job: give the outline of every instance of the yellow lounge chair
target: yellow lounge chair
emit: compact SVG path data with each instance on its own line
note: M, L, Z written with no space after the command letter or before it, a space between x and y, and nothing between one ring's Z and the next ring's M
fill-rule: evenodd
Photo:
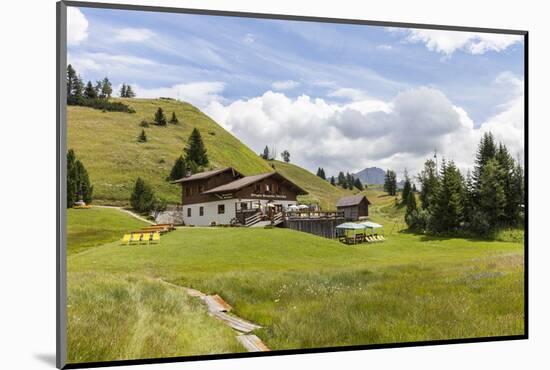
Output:
M152 233L152 237L150 242L153 243L160 243L160 233L158 232L154 232L156 233Z
M150 239L151 237L150 232L145 232L140 234L140 244L145 243L149 244Z
M132 235L133 234L124 234L124 235L121 241L121 244L129 245Z
M129 241L129 244L135 243L139 243L141 234L137 233L133 233L132 232L131 237Z

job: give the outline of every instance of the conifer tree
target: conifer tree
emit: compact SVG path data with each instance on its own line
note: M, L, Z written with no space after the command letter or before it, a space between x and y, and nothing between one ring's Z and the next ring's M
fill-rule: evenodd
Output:
M142 213L149 212L153 208L155 200L154 198L154 194L151 188L145 181L138 177L135 182L133 191L131 195L130 202L132 208L138 212Z
M74 88L75 80L77 79L77 75L75 70L70 63L67 67L67 78L66 76L67 91L66 91L68 99L74 96Z
M430 208L432 198L437 190L439 182L435 160L429 159L425 163L423 169L417 178L420 184L421 188L419 196L421 203L422 208L426 210Z
M433 204L430 208L431 213L430 224L431 230L437 232L454 232L459 228L463 219L463 178L453 161L446 163L444 159L440 171L440 183L434 196L433 200Z
M97 94L96 90L92 84L91 80L87 82L84 92L84 97L88 99L95 99L97 98Z
M183 156L180 156L175 162L171 170L168 180L173 181L180 179L186 176L187 176L188 168Z
M487 220L491 228L494 229L504 224L506 219L505 209L506 207L506 197L501 179L503 175L502 170L498 164L497 160L493 158L488 160L483 167L480 175L479 182L480 186L478 192L479 209Z
M406 206L406 213L407 215L412 213L412 212L417 210L416 196L415 195L412 191L407 193Z
M194 128L188 140L188 146L184 149L186 162L194 162L197 166L202 167L207 166L209 162L206 150L199 131L197 128Z
M112 85L108 78L109 77L104 77L104 78L101 82L101 90L100 97L105 98L103 99L108 99L111 97L112 91Z
M331 176L330 180L330 184L334 186L336 185L336 181L334 176Z
M67 153L67 206L68 208L72 207L76 200L77 186L76 163L75 165L76 160L74 152L71 148Z
M268 160L270 156L269 149L267 145L265 146L267 147L265 147L262 155L261 156L263 159Z
M173 124L175 124L179 123L179 121L176 116L175 112L173 110L172 115L172 116L169 122Z
M288 150L284 150L281 154L282 157L285 163L289 163L290 161L290 154Z
M397 187L396 174L395 172L391 170L387 170L385 175L384 186L384 191L388 193L389 195L394 196L396 195L397 191Z
M126 88L126 97L129 98L134 98L136 95L131 86L132 85L127 85Z
M80 160L76 160L75 164L77 176L77 187L76 200L83 200L86 204L90 204L92 202L93 188L90 182L88 173L84 166Z
M123 83L120 89L120 93L119 91L120 97L124 98L127 97L127 87L125 83Z
M344 186L346 182L346 178L343 172L341 170L338 175L338 179L337 184L343 187L345 187Z
M138 136L138 142L147 142L147 137L144 129L143 128L141 132Z
M166 118L163 111L161 107L159 107L156 112L154 116L154 120L155 124L161 126L165 126L166 124Z
M409 194L411 191L411 182L407 172L405 169L404 174L405 179L402 191L402 204L407 204L409 196Z
M362 183L359 178L354 178L354 187L361 191L364 190L364 187Z

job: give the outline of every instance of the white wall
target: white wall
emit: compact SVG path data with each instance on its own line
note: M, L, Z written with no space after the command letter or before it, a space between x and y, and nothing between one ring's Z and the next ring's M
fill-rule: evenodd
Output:
M295 14L444 24L526 29L530 30L530 116L531 122L530 149L530 337L528 341L500 342L272 357L125 367L130 370L176 369L197 370L272 370L302 368L330 369L363 368L440 370L491 369L540 369L548 366L548 345L550 339L550 297L548 293L550 252L546 222L550 201L546 189L550 181L547 160L550 155L548 113L548 85L550 81L550 25L546 3L542 1L463 0L459 1L426 0L358 1L279 0L275 1L240 0L142 0L141 4ZM4 89L0 89L0 95L6 109L2 110L2 143L0 149L4 181L0 182L2 201L1 221L10 228L2 240L3 254L0 264L3 303L0 309L0 325L2 329L2 367L6 369L52 369L55 351L55 175L56 171L55 128L55 0L5 1L2 6L0 26L4 50L9 50L1 61ZM29 86L39 86L40 98L29 99ZM33 168L33 177L40 179L40 186L29 180L29 168ZM31 208L34 221L17 223L13 220L27 220ZM125 0L121 2L140 3L133 0Z
M249 202L251 201L257 203L258 199L231 199L227 200L223 200L189 205L183 205L183 217L185 225L204 226L210 226L213 221L218 225L225 225L230 224L231 220L236 217L236 208L235 203L240 202ZM298 203L295 201L277 201L275 202L281 204L285 207ZM225 214L218 214L218 205L225 204ZM204 207L204 211L203 216L200 216L200 207ZM264 205L269 201L267 200L260 200L260 204ZM188 217L188 209L191 209L191 217Z

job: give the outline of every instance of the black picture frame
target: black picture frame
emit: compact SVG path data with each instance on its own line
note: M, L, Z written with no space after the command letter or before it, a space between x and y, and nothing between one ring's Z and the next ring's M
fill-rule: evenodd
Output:
M56 152L56 176L57 180L56 193L57 199L56 222L57 237L56 258L56 367L62 369L69 369L180 362L242 358L364 350L372 349L395 348L520 340L529 339L529 176L529 32L525 30L504 29L400 22L394 22L295 15L225 11L215 10L105 3L70 1L59 1L56 5L57 24L56 77L57 84L56 105L57 135ZM66 313L67 289L66 284L66 154L66 131L67 127L66 116L66 83L65 79L67 59L67 7L73 7L174 13L281 20L408 28L486 33L495 33L524 36L524 122L525 220L524 247L524 334L518 335L440 340L330 347L288 350L276 350L268 352L256 352L187 356L160 358L78 363L66 363L67 340Z

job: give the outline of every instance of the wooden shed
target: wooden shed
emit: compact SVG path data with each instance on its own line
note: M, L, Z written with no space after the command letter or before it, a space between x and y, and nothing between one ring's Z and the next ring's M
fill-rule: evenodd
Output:
M358 195L348 196L339 199L336 205L338 212L343 212L346 221L354 221L359 220L360 217L364 217L368 216L368 206L371 204L364 194L356 194Z

